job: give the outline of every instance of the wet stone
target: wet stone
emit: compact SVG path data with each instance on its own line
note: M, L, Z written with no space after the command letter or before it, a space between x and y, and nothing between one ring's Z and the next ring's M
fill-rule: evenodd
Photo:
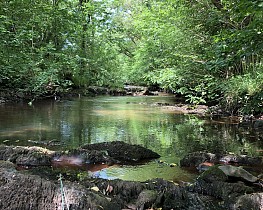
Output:
M113 159L118 161L115 162L122 163L129 163L136 162L149 159L159 158L161 156L160 155L150 150L139 145L131 145L121 141L116 141L112 142L106 142L94 144L85 145L80 148L90 150L96 150L105 151L105 155L107 155Z
M248 194L238 197L233 209L236 210L246 210L251 209L256 210L260 210L262 209L263 197L263 193L251 193L253 194Z
M7 146L1 145L0 148L0 160L7 160L14 163L18 165L38 166L45 165L50 166L51 164L51 157L52 151L39 147L30 147L14 146L16 147L11 146Z
M255 182L259 179L258 178L254 176L245 170L241 167L237 167L229 165L225 165L221 166L218 166L219 169L222 170L225 175L234 177L242 179L249 182Z
M61 188L63 188L66 197L64 207L70 209L107 209L111 210L132 209L207 209L212 210L229 209L259 209L262 201L262 194L257 192L261 192L263 189L256 185L261 183L252 174L252 179L246 170L237 167L221 166L217 165L209 167L207 171L203 172L195 181L186 185L182 186L172 182L161 179L155 179L141 182L92 178L88 174L81 171L76 171L70 175L66 170L55 169L49 165L40 167L35 167L29 170L24 170L18 171L15 164L19 163L28 164L42 164L46 162L45 158L65 157L66 158L77 157L77 164L88 161L112 161L124 163L131 163L159 157L157 153L137 145L130 145L120 142L113 142L89 145L73 150L61 152L56 152L37 147L22 147L0 146L0 158L7 161L0 161L0 209L63 209ZM208 153L195 153L199 158L192 164L195 166L203 161L218 161L221 157ZM185 160L195 160L193 154Z

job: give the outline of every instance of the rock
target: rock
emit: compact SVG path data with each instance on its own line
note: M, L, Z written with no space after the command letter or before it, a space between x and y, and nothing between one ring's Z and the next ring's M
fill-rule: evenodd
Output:
M234 210L250 210L248 209L255 210L262 210L263 208L263 193L251 193L253 194L249 194L243 195L238 197L237 200L234 205Z
M259 128L263 128L263 120L259 119L260 120L256 120L254 123L254 128L259 129Z
M129 164L160 157L158 154L150 150L139 145L130 145L123 142L117 141L115 142L109 142L94 144L86 145L80 148L74 149L67 151L58 152L35 146L31 147L14 146L10 146L0 145L0 160L7 160L12 162L18 165L31 166L51 166L52 162L63 162L69 165L77 165L81 166L87 164L94 164L101 163L111 165L115 163L122 164Z
M214 154L210 153L202 152L195 152L187 155L181 160L180 161L180 165L183 167L198 167L199 164L206 162L216 162L218 160L218 156Z
M51 158L55 157L68 158L75 163L80 164L87 158L91 161L103 161L110 160L125 163L131 163L150 158L159 157L157 153L137 145L129 145L122 142L112 142L87 145L80 148L66 152L56 152L37 147L14 147L0 146L0 158L7 159L13 162L5 161L0 161L0 209L62 209L62 197L61 188L63 187L65 198L65 208L77 210L86 209L94 209L119 210L127 208L132 209L189 209L207 209L211 210L236 209L261 209L262 194L257 192L263 189L255 184L260 184L255 177L240 167L216 165L209 167L207 171L203 172L195 181L186 185L181 185L161 179L156 179L140 182L117 180L98 179L89 177L89 175L83 171L74 171L70 176L67 170L55 169L49 166L41 167L33 167L31 170L17 171L14 163L44 163L45 157ZM188 157L186 163L191 166L190 160L192 160L194 166L204 160L217 161L222 157L209 153L196 153ZM63 176L62 183L57 178ZM193 158L197 156L197 161Z
M149 159L159 158L161 156L160 155L150 150L139 145L131 145L121 141L116 141L112 142L106 142L94 144L91 144L85 145L81 147L82 149L93 150L97 150L104 151L106 155L107 155L115 160L119 163L129 163L136 162Z
M2 161L1 159L0 164L0 168L4 168L5 170L12 171L16 170L16 169L15 166L16 168L15 164L11 163L13 162L7 161Z
M229 164L233 163L237 164L244 165L256 166L262 164L262 158L260 157L250 157L246 155L235 155L230 154L226 155L222 155L222 156L219 160L219 162Z
M7 160L19 165L34 166L48 165L49 167L51 164L51 154L54 152L40 147L30 147L14 146L16 147L11 146L7 146L1 145L0 148L0 160Z
M6 163L1 162L0 165L0 209L33 209L37 210L46 209L62 209L62 200L61 187L63 187L65 194L65 209L67 205L68 209L96 209L101 206L105 209L111 210L112 209L121 209L120 205L116 203L110 202L104 196L86 188L83 186L76 183L68 182L63 180L63 186L60 185L60 183L56 181L49 181L42 178L36 175L24 174L17 171L8 171L5 167Z
M145 90L140 94L145 95L149 95L147 96L152 95L156 95L152 92L151 92L147 89Z
M97 86L89 86L87 89L89 92L94 94L95 95L104 95L108 93L110 91L106 88Z
M170 163L169 166L172 167L176 167L178 165L175 163Z
M210 183L205 181L206 180L198 180L198 181L194 183L191 187L193 191L199 193L197 194L202 194L211 196L215 198L220 199L227 203L232 203L236 197L246 194L252 193L254 192L253 188L245 185L244 183L240 182L234 183L219 181L214 181Z
M263 164L262 157L250 157L246 155L242 155L222 154L217 154L202 152L194 152L187 155L180 161L180 165L183 167L195 167L199 170L203 163L207 162L213 164L223 163L224 164L231 164L231 163L235 164L244 165L257 166Z
M254 176L245 170L241 167L237 167L229 165L221 165L223 166L218 166L219 169L223 171L225 175L233 177L240 178L246 181L251 182L255 182L259 179L258 178Z
M66 163L77 163L74 165L79 165L103 163L109 164L109 165L115 162L108 154L106 151L107 150L98 150L86 149L78 148L76 149L72 149L68 151L64 152L56 152L56 153L53 157L53 161L58 162L60 161Z
M188 209L202 209L217 210L232 209L233 205L237 209L246 209L240 207L244 206L248 209L255 209L249 207L257 207L255 203L263 201L255 196L245 197L250 202L243 203L243 196L247 193L252 193L253 191L242 183L228 183L228 177L215 165L201 175L196 182L185 186L179 186L178 184L160 179L149 180L145 182L140 182L117 180L96 179L87 177L80 181L68 181L64 180L65 176L63 174L62 185L58 179L58 171L51 179L43 178L41 173L35 167L33 171L16 171L13 164L9 162L0 161L0 209L62 209L62 198L61 187L63 187L65 199L65 208L77 210L86 209L103 209L107 210L136 209ZM54 169L50 169L47 174L54 173Z
M158 193L156 191L152 190L143 190L138 196L136 203L136 209L141 210L147 209L151 208L157 198Z
M227 175L221 170L218 169L218 166L213 166L209 168L207 169L209 170L207 170L200 175L197 179L197 181L202 180L203 180L208 183L213 183L211 182L217 181L226 182L228 179Z
M127 85L125 85L124 88L127 92L141 92L145 90L146 88L147 90L147 87L141 86Z
M219 166L215 166L211 167L206 171L201 174L197 179L197 180L193 185L189 186L190 190L192 190L195 192L203 194L212 196L215 198L222 199L226 202L233 202L233 198L235 198L244 194L249 193L253 193L254 191L251 187L247 186L242 182L236 182L230 181L228 177L222 170L217 167Z

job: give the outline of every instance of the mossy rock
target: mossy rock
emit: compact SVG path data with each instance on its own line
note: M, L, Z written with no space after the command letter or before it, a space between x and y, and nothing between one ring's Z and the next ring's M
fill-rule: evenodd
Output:
M16 168L15 164L11 163L13 162L8 161L4 161L0 160L0 168L4 168L6 170L16 170L16 169L15 166Z
M204 180L205 182L209 182L220 181L224 182L228 180L228 176L221 170L217 167L219 167L219 165L217 165L210 167L210 168L202 173L197 179L198 180Z

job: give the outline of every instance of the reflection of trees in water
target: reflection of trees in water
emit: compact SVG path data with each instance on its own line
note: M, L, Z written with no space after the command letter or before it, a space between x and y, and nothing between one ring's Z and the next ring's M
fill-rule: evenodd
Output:
M215 153L227 153L232 152L236 154L242 154L257 155L257 151L260 145L256 141L257 137L253 135L253 130L251 131L247 130L246 135L244 135L243 131L236 124L222 123L223 122L217 123L214 122L210 123L194 116L189 116L189 120L188 120L183 124L177 125L176 128L177 129L176 136L177 137L174 143L174 149L179 155L186 154L190 152L199 151L204 151Z
M43 141L47 141L57 139L64 147L77 147L81 145L109 141L122 141L132 144L139 144L155 151L161 154L169 154L178 156L182 156L189 152L205 150L209 152L218 153L233 152L239 154L243 153L256 154L255 151L262 148L263 141L258 141L260 137L256 130L248 126L238 127L238 125L225 119L211 120L204 119L191 115L182 115L169 112L164 112L156 107L138 103L132 104L126 102L130 100L142 102L151 97L113 98L109 97L110 101L105 98L84 99L78 99L71 101L57 102L49 101L44 104L37 104L33 107L23 107L23 114L17 109L6 115L3 122L9 126L16 128L13 133L10 129L1 131L2 136L6 133L13 136L4 136L2 141L6 139L20 139L19 144L23 141L26 146L28 139ZM23 125L23 133L19 128L19 134L16 130L18 124ZM24 117L16 120L16 116ZM11 124L14 120L15 124Z

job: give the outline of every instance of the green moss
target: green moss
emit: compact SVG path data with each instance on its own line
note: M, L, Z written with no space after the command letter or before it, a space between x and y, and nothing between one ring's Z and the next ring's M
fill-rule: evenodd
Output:
M208 170L203 172L197 179L198 180L203 180L207 182L220 181L226 181L228 179L227 175L225 175L223 171L218 168L219 165L215 165L215 166L210 167Z

